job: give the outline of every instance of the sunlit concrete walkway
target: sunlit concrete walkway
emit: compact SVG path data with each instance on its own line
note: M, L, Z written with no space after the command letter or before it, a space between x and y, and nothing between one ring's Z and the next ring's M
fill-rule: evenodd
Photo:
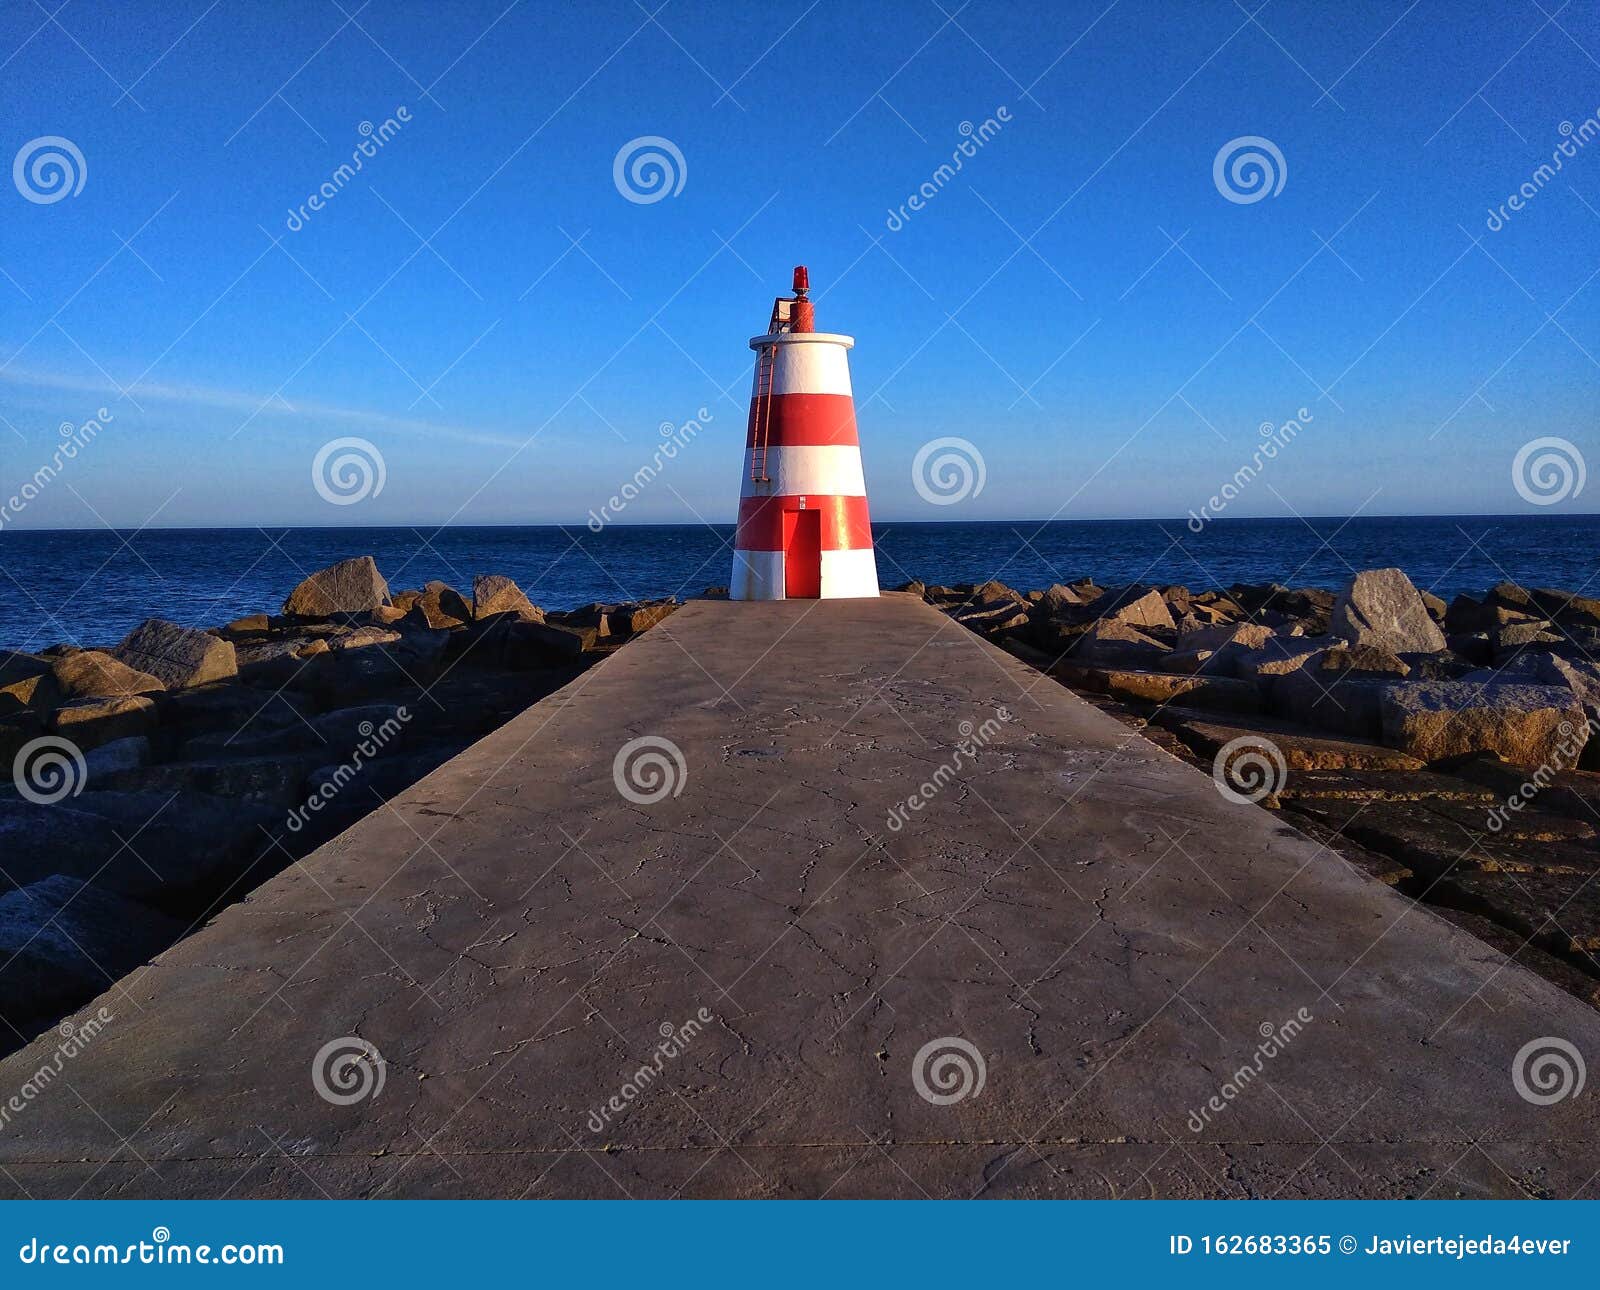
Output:
M0 1131L0 1192L41 1196L347 1196L1596 1195L1598 1100L1594 1093L1539 1107L1517 1093L1512 1060L1529 1040L1554 1035L1600 1061L1600 1016L1254 808L1225 802L1209 780L909 596L871 601L693 604L406 792L86 1009L110 1008L115 1019ZM0 1065L0 1096L57 1058L53 1032ZM383 1060L343 1070L320 1050L356 1037ZM613 759L632 740L671 741L632 750L634 802L618 791ZM921 1093L913 1062L934 1040L954 1061L924 1060Z

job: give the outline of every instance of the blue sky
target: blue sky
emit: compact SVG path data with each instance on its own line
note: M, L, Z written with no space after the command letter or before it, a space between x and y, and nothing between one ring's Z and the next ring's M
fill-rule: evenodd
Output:
M82 190L52 202L0 191L0 490L10 493L56 451L59 425L111 412L107 428L6 524L14 528L238 524L550 523L582 521L656 452L659 425L711 413L704 429L625 510L624 522L728 521L735 511L750 357L747 347L796 262L810 265L821 327L853 333L858 420L877 519L1180 517L1201 506L1257 449L1260 425L1311 412L1303 431L1231 504L1230 515L1519 512L1511 462L1529 439L1557 435L1590 450L1600 376L1600 139L1580 149L1494 232L1485 222L1600 105L1600 5L1432 0L1337 4L1198 2L709 4L398 3L393 0L165 0L161 5L11 0L0 11L5 158L50 135L71 140L83 158ZM930 506L912 484L917 449L946 435L968 439L984 459L984 490L952 506ZM384 488L354 505L330 505L313 486L312 463L325 443L366 438L383 457ZM667 138L683 156L682 189L655 202L628 201L612 178L618 150L643 135ZM1282 190L1254 202L1228 200L1212 176L1219 149L1247 135L1270 140L1283 158ZM389 118L398 126L319 212L290 217ZM947 183L932 178L974 124L1009 115ZM927 181L935 194L901 220L889 216ZM1563 504L1587 511L1600 484Z

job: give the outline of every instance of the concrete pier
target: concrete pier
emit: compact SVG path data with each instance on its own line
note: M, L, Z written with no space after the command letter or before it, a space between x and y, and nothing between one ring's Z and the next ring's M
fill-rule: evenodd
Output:
M551 698L528 710L90 1005L114 1017L78 1054L62 1060L52 1031L0 1064L0 1097L47 1065L60 1070L0 1128L0 1194L43 1196L900 1196L1596 1196L1600 1109L1594 1090L1545 1106L1519 1094L1512 1063L1529 1041L1553 1036L1600 1060L1600 1016L1254 807L1225 801L1210 780L915 599L692 604ZM355 1038L382 1056L328 1076L313 1069L325 1046Z

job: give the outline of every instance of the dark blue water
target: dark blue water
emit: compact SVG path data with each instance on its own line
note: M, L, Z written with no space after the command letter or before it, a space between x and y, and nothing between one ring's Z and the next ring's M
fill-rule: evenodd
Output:
M728 582L732 529L697 526L610 527L603 529L542 527L488 528L84 531L0 532L0 648L35 649L64 640L84 645L113 643L145 617L158 616L197 626L215 625L248 613L278 610L290 588L306 574L349 555L372 554L395 591L441 578L468 593L475 573L509 574L543 607L565 608L592 601L690 595ZM1445 597L1505 580L1600 593L1600 516L1533 515L1508 517L1219 520L1195 535L1180 521L1095 521L898 524L876 525L880 578L887 587L917 576L931 582L972 582L994 577L1024 590L1090 575L1104 585L1141 581L1184 584L1197 591L1243 581L1337 588L1355 569L1398 564L1421 586Z

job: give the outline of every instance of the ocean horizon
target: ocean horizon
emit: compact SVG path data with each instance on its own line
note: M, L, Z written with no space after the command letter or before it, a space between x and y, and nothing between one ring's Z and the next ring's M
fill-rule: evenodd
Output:
M277 611L289 590L307 574L349 556L372 555L394 591L440 578L469 595L473 576L488 573L510 575L544 608L569 609L586 603L691 596L728 583L734 528L731 524L612 524L596 532L582 524L513 525L182 528L0 531L0 649L38 650L57 643L111 645L145 618L158 617L197 627L213 626L250 613ZM1085 577L1107 585L1141 582L1205 589L1245 582L1336 588L1360 568L1399 566L1422 588L1442 597L1477 593L1502 580L1583 592L1597 579L1600 515L1376 516L1209 520L1196 532L1189 519L892 521L873 524L881 586L894 587L914 578L949 584L997 579L1024 590Z

